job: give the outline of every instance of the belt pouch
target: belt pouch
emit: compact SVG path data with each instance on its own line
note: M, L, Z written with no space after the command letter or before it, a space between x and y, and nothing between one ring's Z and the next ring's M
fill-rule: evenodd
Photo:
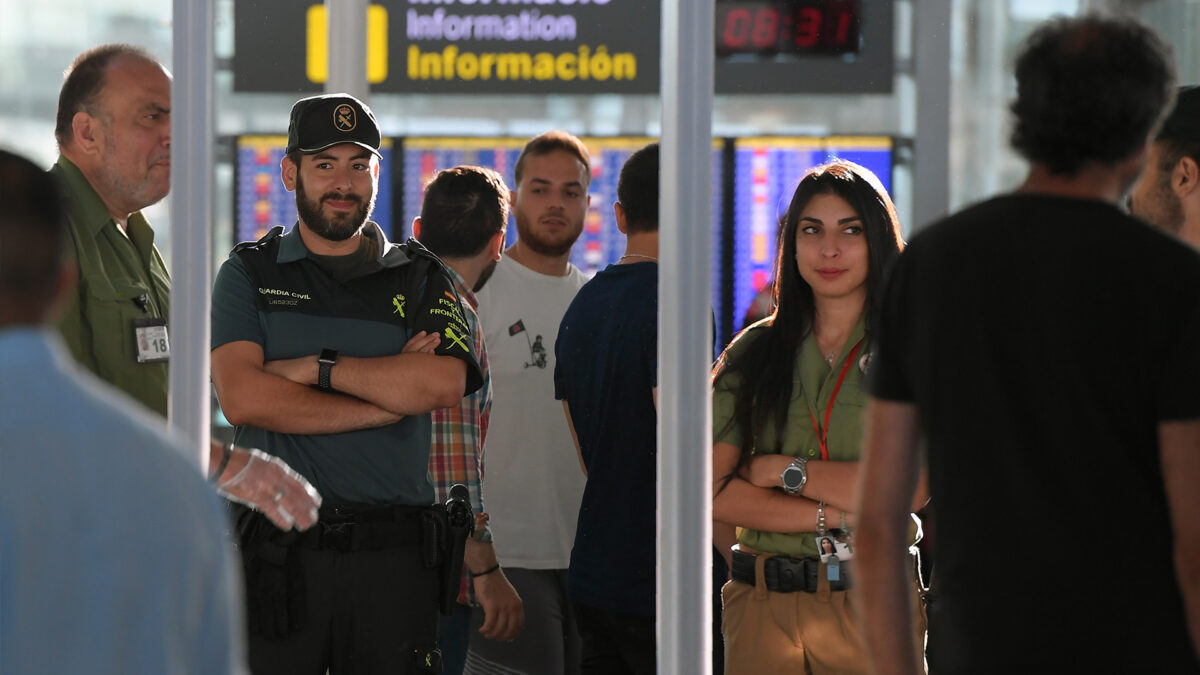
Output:
M303 576L297 558L297 552L293 546L295 534L278 530L259 513L253 516L261 522L255 523L249 518L239 518L239 543L241 548L246 592L247 626L251 633L274 639L284 637L302 627L307 620Z
M448 529L444 508L435 506L426 509L421 513L422 535L422 554L425 567L430 569L440 566L445 558Z

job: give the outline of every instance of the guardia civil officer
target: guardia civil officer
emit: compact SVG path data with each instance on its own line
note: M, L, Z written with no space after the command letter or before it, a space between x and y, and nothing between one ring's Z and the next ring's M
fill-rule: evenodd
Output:
M442 534L427 471L432 410L453 405L481 385L480 371L471 341L451 338L469 332L454 287L442 264L413 241L403 246L389 242L379 225L368 220L378 187L380 131L371 109L350 95L338 94L303 99L294 104L281 174L286 189L295 190L299 220L287 233L277 227L260 241L237 246L218 272L213 295L212 376L224 413L237 427L236 439L282 458L313 483L324 497L318 525L303 534L281 532L252 512L239 509L238 524L247 584L250 661L254 673L398 673L437 672L438 568Z

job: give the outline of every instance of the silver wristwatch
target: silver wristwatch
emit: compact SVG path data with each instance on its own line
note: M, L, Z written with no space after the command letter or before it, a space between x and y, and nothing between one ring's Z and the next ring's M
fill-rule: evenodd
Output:
M799 495L802 491L807 481L807 459L802 457L798 457L793 459L780 475L782 486L785 492L790 495Z

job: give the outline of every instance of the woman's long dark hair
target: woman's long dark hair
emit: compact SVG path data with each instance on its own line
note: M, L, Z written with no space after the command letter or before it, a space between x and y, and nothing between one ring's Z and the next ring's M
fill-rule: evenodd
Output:
M792 390L794 368L800 344L812 333L815 314L815 302L811 288L800 275L795 261L797 232L800 215L814 195L834 194L846 200L862 220L868 249L867 304L863 311L872 312L885 270L904 248L899 225L892 201L876 176L866 168L849 161L835 160L807 171L793 194L779 238L774 283L775 311L759 323L767 326L748 348L739 349L736 358L730 358L731 351L750 329L744 330L719 357L713 371L714 386L730 374L740 378L731 424L742 430L743 440L737 465L732 473L723 478L722 488L748 465L755 450L761 453L779 453ZM766 430L772 421L775 425L775 448L764 447Z

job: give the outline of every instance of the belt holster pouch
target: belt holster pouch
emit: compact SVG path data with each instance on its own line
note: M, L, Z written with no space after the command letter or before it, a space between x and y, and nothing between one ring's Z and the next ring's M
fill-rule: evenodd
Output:
M424 510L421 514L422 536L421 541L423 562L426 569L440 566L445 558L448 525L444 508L439 505L434 505Z
M445 561L440 571L440 608L443 615L450 615L455 605L460 588L466 539L472 534L475 520L471 507L467 499L467 488L460 484L455 484L450 491L450 498L445 502L444 511L448 526L448 545L445 551Z
M247 627L251 633L270 638L281 638L301 628L306 620L306 611L303 576L298 564L294 547L296 536L294 532L284 532L275 527L261 514L247 508L235 506L238 532L238 543L242 556L245 588Z

